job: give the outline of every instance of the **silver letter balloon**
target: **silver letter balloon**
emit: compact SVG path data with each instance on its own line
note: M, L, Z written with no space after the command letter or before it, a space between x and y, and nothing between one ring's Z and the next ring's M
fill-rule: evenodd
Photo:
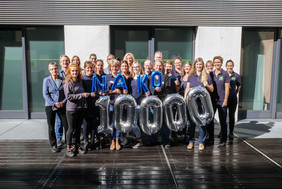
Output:
M100 124L97 130L99 134L100 133L112 133L113 129L110 127L109 118L109 109L110 97L108 96L100 96L100 98L96 101L95 105L99 107L100 109Z
M136 112L137 104L134 98L130 95L119 95L115 102L114 107L114 116L115 126L117 130L122 132L125 133L130 132L133 128L136 123ZM126 112L126 115L124 115L124 112Z
M149 135L151 135L158 132L161 128L162 127L163 115L162 102L158 97L154 96L150 96L143 99L140 105L140 116L139 118L140 126L143 132ZM153 121L150 121L149 118L150 110L152 107L153 117Z
M214 113L212 105L210 96L208 92L205 88L201 87L195 87L190 89L186 100L190 116L192 120L195 124L200 126L204 126L210 122L213 119Z
M177 94L169 94L165 99L163 103L163 109L166 123L168 128L173 131L179 131L186 127L187 123L187 119L186 106L184 98L181 95Z

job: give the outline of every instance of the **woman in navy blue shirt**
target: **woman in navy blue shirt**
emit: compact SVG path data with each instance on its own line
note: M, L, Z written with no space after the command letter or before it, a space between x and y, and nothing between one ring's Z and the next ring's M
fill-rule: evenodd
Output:
M220 140L218 147L222 147L226 145L227 137L227 125L226 121L227 113L227 105L229 94L230 79L228 74L224 69L223 71L222 66L223 58L220 56L215 56L213 59L215 69L213 72L213 79L215 87L215 91L216 109L218 109L219 118L220 122L221 129Z
M209 76L206 72L204 66L204 62L202 58L197 58L194 62L188 79L187 86L184 97L186 99L187 96L190 89L194 87L198 87L199 86L207 88L211 93L214 89L211 78ZM204 125L199 125L199 150L204 150L205 148L204 144L206 136L206 126ZM189 134L190 138L189 143L187 147L188 149L192 149L194 148L195 138L194 139L196 125L191 119L190 123L191 122L189 130Z
M137 105L136 122L136 124L134 128L133 127L133 131L136 137L136 144L133 146L131 147L135 149L140 147L144 145L143 144L141 136L141 131L138 125L140 106L140 104L142 100L144 97L144 92L140 93L138 93L138 87L137 80L137 76L140 75L142 80L144 75L141 63L137 61L135 61L132 66L131 68L132 78L131 83L132 95L136 101ZM147 97L150 93L149 90L146 94Z
M65 111L65 106L66 100L63 89L63 83L62 85L63 78L58 75L59 70L56 62L50 62L48 66L49 72L50 72L50 76L46 77L43 82L43 96L45 100L45 108L47 119L49 135L49 141L52 148L52 152L59 152L59 149L57 147L57 143L55 131L55 123L56 113L57 113L66 132L67 132L68 126Z
M120 143L119 145L120 132L115 129L114 122L114 105L115 101L120 94L127 94L128 92L127 90L123 90L123 88L122 87L118 87L114 90L111 89L115 79L120 70L120 63L118 60L114 59L111 59L109 63L108 68L111 72L111 73L107 75L107 81L108 93L110 97L110 122L111 126L113 129L113 133L111 133L111 138L112 142L111 143L110 150L120 150L121 148Z
M235 120L235 113L237 106L237 95L240 91L241 87L241 80L240 75L234 72L233 70L234 66L234 62L232 60L228 60L226 63L226 66L230 81L229 96L228 101L228 105L227 105L229 112L229 140L233 141L234 135L233 135Z

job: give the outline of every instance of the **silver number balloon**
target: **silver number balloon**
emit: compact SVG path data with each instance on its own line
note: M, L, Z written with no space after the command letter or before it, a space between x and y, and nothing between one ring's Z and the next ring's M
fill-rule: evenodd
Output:
M166 124L169 129L173 131L179 131L183 129L187 124L187 117L186 106L184 98L181 95L177 94L169 94L165 99L163 103L163 108ZM176 111L175 109L176 107Z
M115 102L114 106L114 110L115 126L117 130L122 132L125 133L129 132L132 130L136 123L136 112L137 104L134 98L130 95L119 95ZM126 116L122 114L125 112L123 111L125 107L126 109Z
M207 124L211 121L212 121L214 114L213 108L210 96L208 92L205 88L201 87L195 87L190 89L186 100L189 112L191 118L194 123L201 126L205 126Z
M110 97L108 96L100 96L100 98L96 101L95 105L99 107L100 109L100 124L97 130L98 133L112 133L113 129L110 127L109 118L109 109Z
M160 130L162 126L163 116L162 102L158 97L154 96L150 96L143 99L140 105L140 116L139 118L140 126L143 132L149 135L156 133ZM152 107L154 116L153 115L153 120L154 121L150 122L149 117L150 107Z

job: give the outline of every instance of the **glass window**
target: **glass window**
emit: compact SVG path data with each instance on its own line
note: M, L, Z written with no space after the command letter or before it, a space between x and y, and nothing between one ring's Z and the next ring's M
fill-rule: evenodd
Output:
M149 31L145 30L131 29L115 29L114 32L114 55L122 60L125 54L129 52L131 52L134 56L137 61L145 61L148 57L148 41Z
M11 30L2 30L0 33L0 110L23 110L23 100L22 95L23 97L22 78L22 40L21 42L22 33L21 31Z
M183 61L192 61L193 57L193 29L185 28L156 28L155 31L155 51L161 51L163 55L163 59L164 61L168 59L172 60L175 56L179 56L182 57Z
M282 112L282 30L280 30L280 55L279 70L279 76L278 87L279 85L278 89L277 104L277 112Z
M241 68L242 78L242 86L240 102L240 107L244 110L270 110L271 85L273 57L274 39L275 32L271 29L250 29L243 29L242 50L242 64Z
M44 99L42 95L42 87L43 79L49 75L48 66L49 62L52 61L59 63L59 59L60 55L64 54L64 31L63 27L26 27L27 49L27 55L28 71L29 103L29 107L31 112L44 112L44 107L45 103Z

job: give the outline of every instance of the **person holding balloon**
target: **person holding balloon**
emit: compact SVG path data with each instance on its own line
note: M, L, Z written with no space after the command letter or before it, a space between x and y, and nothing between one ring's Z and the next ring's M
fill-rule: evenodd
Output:
M101 84L103 80L103 78L106 79L106 75L104 72L104 64L103 60L99 59L96 62L96 71L93 75L98 79ZM96 133L96 137L93 147L92 145L92 150L93 148L97 149L101 149L104 148L105 142L105 135L102 133ZM99 100L99 96L104 96L106 95L106 91L98 90L96 90L95 95L95 102L96 102L98 98ZM100 123L100 112L99 107L98 107L95 105L97 109L97 111L95 114L97 126L97 128ZM96 87L96 86L93 86L93 83L92 85L92 89L93 91L93 87Z
M136 139L136 143L132 148L136 149L142 146L143 146L143 144L141 136L141 131L138 125L140 106L140 104L144 96L144 94L148 97L150 93L147 85L145 89L145 91L144 93L142 89L139 89L143 86L139 85L138 84L138 79L143 80L141 79L146 79L143 77L148 77L148 75L144 75L143 72L142 66L140 62L136 61L137 62L134 62L131 68L131 71L133 80L131 81L132 95L136 101L137 105L136 121L136 125L134 126L133 131L135 135ZM138 78L139 77L141 78Z
M167 74L162 74L164 66L163 62L162 61L157 59L154 64L154 70L156 70L152 73L152 77L150 79L150 83L151 83L150 87L150 91L152 95L154 95L158 96L161 100L162 101L164 100L167 94L171 94L172 89L171 88L171 83ZM166 149L170 149L171 147L170 143L169 138L170 131L164 122L163 121L162 127L160 131L161 136L162 140L162 144L165 148ZM158 82L158 84L155 83Z
M97 129L99 123L98 122L97 114L99 111L99 107L98 109L95 105L97 98L95 94L92 90L92 81L94 68L94 64L90 61L85 61L84 66L84 67L85 74L82 75L82 82L84 90L84 92L91 93L91 96L88 96L86 99L87 104L87 108L85 112L85 117L84 115L85 121L83 127L83 131L84 145L82 149L84 150L84 153L87 153L88 149L91 148L94 143L95 138L98 138ZM89 142L89 133L91 137Z
M107 93L110 97L110 122L112 129L113 127L113 131L111 134L111 141L110 150L120 150L121 148L120 143L119 145L120 132L115 129L114 122L114 105L115 101L120 94L127 94L128 92L127 87L125 81L121 82L125 84L123 87L117 85L117 83L120 79L124 79L124 77L119 73L120 67L120 63L118 60L114 59L113 59L109 61L108 69L112 72L106 76L107 81L107 85L108 91Z
M199 86L207 88L207 90L212 92L214 89L212 81L208 74L206 72L204 66L204 62L202 58L197 58L194 62L188 78L187 87L184 96L185 100L187 96L190 89L194 87L198 87ZM190 121L189 135L190 137L189 143L187 147L190 150L194 148L195 138L195 129L196 125L197 124L192 121ZM205 142L206 134L206 126L204 125L199 125L199 150L201 151L205 149L204 142Z

